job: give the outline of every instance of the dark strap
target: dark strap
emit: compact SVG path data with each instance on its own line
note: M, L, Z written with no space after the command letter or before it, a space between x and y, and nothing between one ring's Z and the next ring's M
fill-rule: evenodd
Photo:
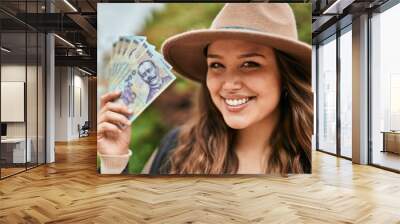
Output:
M167 133L167 135L162 139L156 155L151 166L150 173L148 173L152 175L167 174L169 173L169 155L170 151L176 147L177 145L179 133L179 128L174 128L174 129Z

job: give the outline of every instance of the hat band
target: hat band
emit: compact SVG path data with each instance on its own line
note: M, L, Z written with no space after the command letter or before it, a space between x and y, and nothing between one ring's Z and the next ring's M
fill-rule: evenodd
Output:
M252 28L237 26L223 26L225 27L220 27L216 29L241 29L248 30L257 31L261 31L253 28Z

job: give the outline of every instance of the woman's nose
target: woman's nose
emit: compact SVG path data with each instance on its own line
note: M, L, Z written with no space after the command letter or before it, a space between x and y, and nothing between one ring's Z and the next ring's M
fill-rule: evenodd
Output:
M236 90L242 88L242 81L239 74L235 73L230 73L229 75L228 73L224 81L223 85L223 89L226 90Z

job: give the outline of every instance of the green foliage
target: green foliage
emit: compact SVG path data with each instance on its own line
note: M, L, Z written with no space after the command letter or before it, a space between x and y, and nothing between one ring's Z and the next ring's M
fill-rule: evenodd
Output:
M140 173L142 169L146 163L148 159L159 144L159 142L167 130L163 123L161 119L160 112L154 107L150 106L149 108L136 119L132 125L132 132L130 148L132 151L132 155L129 162L129 173Z
M155 45L159 50L161 45L167 38L179 33L194 29L200 29L209 27L213 19L222 8L223 4L217 3L173 3L169 4L165 4L165 9L160 11L154 11L151 17L146 22L143 34L147 36L149 42Z
M298 32L298 36L300 40L305 42L309 44L311 44L312 39L311 30L312 19L312 15L311 11L312 7L311 3L291 3L290 5L292 8L295 15L297 26Z

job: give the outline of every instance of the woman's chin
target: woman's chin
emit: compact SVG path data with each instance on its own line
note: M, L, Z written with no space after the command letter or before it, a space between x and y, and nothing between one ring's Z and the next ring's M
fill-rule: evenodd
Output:
M231 128L234 129L243 129L249 126L249 122L247 121L245 121L241 119L232 119L226 118L228 119L224 119L226 124Z

